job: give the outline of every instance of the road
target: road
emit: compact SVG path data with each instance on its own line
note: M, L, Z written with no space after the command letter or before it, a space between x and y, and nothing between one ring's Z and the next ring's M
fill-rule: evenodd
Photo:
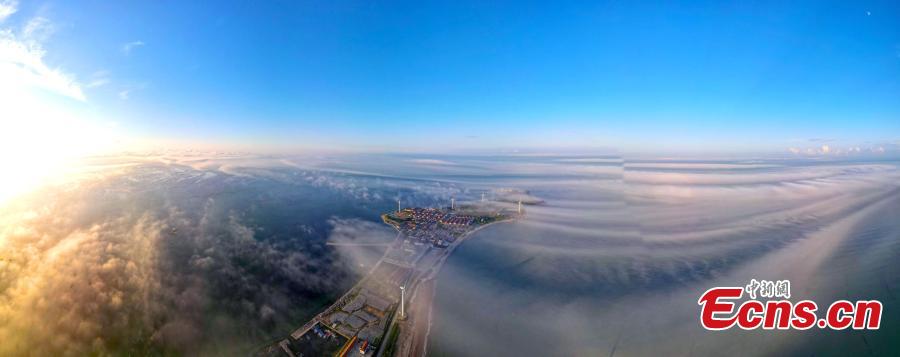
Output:
M412 340L408 355L418 357L425 356L432 315L432 304L436 287L434 278L420 284L416 291L416 296L411 309L414 313L414 319L412 327Z
M294 339L297 339L313 326L315 323L323 320L323 315L330 310L341 301L349 297L349 295L365 281L365 278L371 275L387 256L387 251L372 267L369 272L344 294L339 298L330 306L318 314L301 327L295 330L291 335ZM388 246L398 243L402 238L402 233L398 233L394 240L390 243L387 243Z
M390 331L392 326L397 325L399 332L394 346L388 348L387 341L382 341L382 346L378 346L377 356L384 355L386 350L392 350L395 356L425 356L431 322L432 308L436 286L436 277L443 265L451 254L460 244L477 231L497 223L510 221L503 219L476 227L470 231L464 233L448 246L440 250L437 256L426 263L421 261L426 251L410 264L413 269L400 285L406 287L409 294L407 304L407 320L400 319L397 313L392 313L385 333ZM399 247L404 239L404 235L401 230L391 243L376 243L328 242L327 245L336 246L387 246L385 253L372 267L370 271L342 296L331 305L292 333L290 338L298 339L318 322L323 322L326 314L345 302L376 270L383 263L391 262L389 255L392 249ZM406 266L406 264L393 263L399 266ZM287 346L279 346L288 351Z
M327 242L326 245L333 246L386 246L384 247L389 246L393 244L394 243L364 243L342 242Z
M395 356L411 356L418 357L425 356L431 325L433 302L437 283L436 278L443 265L455 249L464 241L478 231L494 224L507 221L500 221L481 226L463 235L452 244L442 251L440 257L434 261L431 267L419 267L420 271L425 272L407 282L407 286L415 289L411 297L408 313L409 318L405 321L399 322L401 330L398 338Z

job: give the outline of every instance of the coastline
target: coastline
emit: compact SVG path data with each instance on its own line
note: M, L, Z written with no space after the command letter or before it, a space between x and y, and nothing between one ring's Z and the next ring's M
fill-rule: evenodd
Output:
M401 317L398 305L387 306L385 319L374 323L381 324L379 337L373 337L371 329L365 337L379 342L372 354L376 356L390 355L403 356L424 356L431 330L433 315L433 303L436 293L437 277L449 257L462 244L476 233L495 224L513 221L523 216L519 214L505 216L500 219L479 225L460 234L451 244L420 249L418 254L409 255L399 260L395 253L404 245L409 243L402 227L384 218L384 222L397 230L397 236L387 246L387 250L358 281L328 306L280 341L270 345L266 350L280 349L289 356L296 356L291 349L299 348L292 345L295 341L299 341L319 324L327 330L340 335L349 340L342 351L354 356L358 354L350 346L362 330L348 330L335 329L333 322L329 323L328 318L361 292L366 284L374 281L376 273L383 265L400 267L409 271L404 279L393 283L406 288L407 298L405 304L407 313ZM426 261L422 262L426 254L431 256ZM308 335L305 341L310 341Z
M460 237L448 250L446 254L442 257L437 265L433 267L431 271L427 277L423 277L417 284L414 294L410 300L415 306L412 310L417 312L412 325L412 329L408 333L412 335L409 342L405 344L404 349L408 351L404 356L425 356L427 352L427 347L433 323L434 299L436 295L436 291L439 281L437 277L443 266L456 248L479 231L495 224L515 221L515 217L505 220L493 222L478 227ZM421 321L425 321L423 325Z

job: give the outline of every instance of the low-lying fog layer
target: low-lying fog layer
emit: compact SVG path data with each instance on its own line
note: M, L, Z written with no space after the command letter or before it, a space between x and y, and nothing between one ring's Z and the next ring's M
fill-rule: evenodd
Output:
M529 207L526 219L514 224L489 228L457 250L440 277L430 352L434 355L708 355L835 354L896 354L900 315L894 307L900 283L900 172L896 162L796 162L792 161L716 162L666 160L633 162L625 160L618 163L578 163L502 183L526 189L547 202L542 206ZM791 279L793 300L812 299L826 306L837 299L881 299L887 306L880 331L737 331L709 332L700 328L698 298L705 290L717 286L744 286L751 278L773 280Z
M894 307L900 283L900 171L896 162L629 160L613 156L480 156L372 155L321 157L181 156L97 157L71 179L8 203L0 215L0 355L119 354L169 353L198 355L243 355L291 331L354 283L382 253L379 246L326 245L330 241L389 241L396 232L380 223L379 214L394 209L398 198L406 205L433 206L484 198L512 206L520 199L527 203L525 219L482 230L457 250L440 275L429 352L434 355L602 355L827 353L837 351L884 354L895 350L900 318ZM748 331L706 332L699 327L697 299L708 287L742 285L752 278L774 280L791 279L794 299L812 298L825 305L836 299L881 299L887 306L881 331Z

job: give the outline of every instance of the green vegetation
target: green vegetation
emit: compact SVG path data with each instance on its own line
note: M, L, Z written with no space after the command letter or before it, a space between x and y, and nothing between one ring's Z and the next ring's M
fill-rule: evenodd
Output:
M384 351L384 356L393 356L395 349L396 345L396 341L398 338L400 330L398 324L394 323L391 327L388 337L383 345Z
M498 214L496 215L491 216L485 215L476 217L475 219L475 223L481 225L492 223L505 220L510 219L510 217L504 215Z
M403 220L397 218L389 214L382 214L381 217L384 223L385 223L399 229L400 225Z

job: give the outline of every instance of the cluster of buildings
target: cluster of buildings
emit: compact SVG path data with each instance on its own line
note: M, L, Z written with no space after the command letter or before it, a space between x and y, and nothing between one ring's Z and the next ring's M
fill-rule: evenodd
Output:
M398 309L401 300L400 291L413 272L414 262L421 258L421 251L429 248L403 242L389 252L385 260L377 265L370 275L326 310L305 326L300 328L280 344L282 351L290 357L327 355L342 356L358 356L365 355L382 343L381 339L385 331L393 312ZM417 248L407 252L403 247ZM392 263L391 256L400 260Z
M475 227L503 218L499 213L476 216L456 213L454 201L449 209L427 208L398 208L397 212L382 215L384 222L397 228L401 234L401 238L392 243L370 274L324 311L275 345L260 351L257 355L298 357L319 356L362 356L381 348L388 348L397 342L396 334L388 336L390 321L396 314L399 319L406 318L404 289L437 267L448 252L444 249Z
M362 288L358 293L341 307L326 315L324 319L330 328L345 336L354 336L360 334L364 334L361 338L367 340L380 335L381 331L380 324L391 305L390 301L369 292ZM370 331L364 331L367 327Z
M474 221L475 217L467 215L459 215L450 210L439 209L435 208L408 208L402 210L397 214L398 218L411 218L413 223L420 223L437 222L443 224L466 226L471 225Z
M451 213L447 213L440 221L441 224L465 227L472 225L475 219L474 217L466 215L455 215Z
M454 242L457 237L475 223L475 216L457 214L450 210L431 208L405 208L394 215L398 224L398 229L411 240L441 248L445 247Z
M374 342L379 340L386 328L391 312L396 308L397 302L389 297L383 297L378 293L367 288L368 283L343 297L328 310L314 319L311 324L294 332L289 339L285 339L279 344L283 352L291 357L325 355L348 356L364 355L375 347Z

